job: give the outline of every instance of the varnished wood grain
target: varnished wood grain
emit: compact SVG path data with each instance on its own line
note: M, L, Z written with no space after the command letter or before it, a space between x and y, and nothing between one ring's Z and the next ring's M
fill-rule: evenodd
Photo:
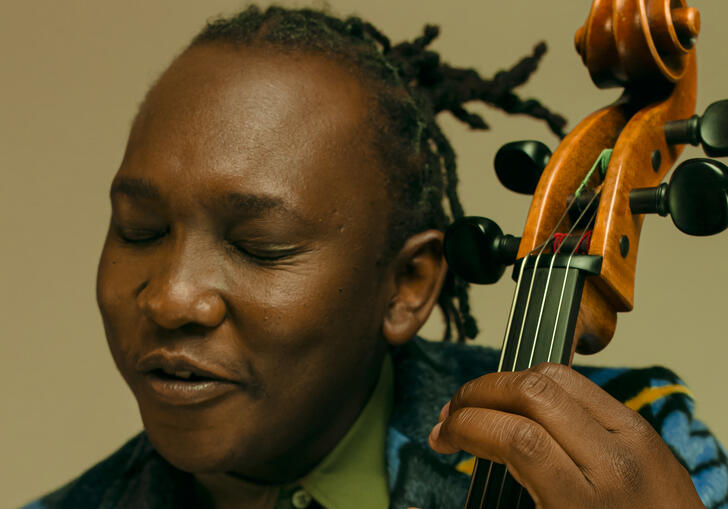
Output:
M586 117L564 139L552 156L537 187L529 212L518 255L522 257L538 247L550 237L565 209L568 196L574 192L603 149L612 148L613 152L601 189L601 195L589 253L603 257L601 274L587 279L577 325L576 339L585 338L576 348L583 353L594 353L608 344L615 330L617 312L631 311L634 301L635 272L642 216L633 216L629 208L629 192L636 188L657 186L673 165L683 146L667 146L663 128L666 122L693 116L696 98L696 49L689 49L678 39L677 32L690 35L699 29L699 15L680 0L673 22L670 0L653 1L648 5L642 0L595 0L589 18L575 36L575 44L595 83L601 87L618 85L625 86L625 92L617 102ZM653 168L653 153L659 152L661 163L657 169ZM622 256L620 241L629 243L629 250ZM567 231L567 221L557 231Z

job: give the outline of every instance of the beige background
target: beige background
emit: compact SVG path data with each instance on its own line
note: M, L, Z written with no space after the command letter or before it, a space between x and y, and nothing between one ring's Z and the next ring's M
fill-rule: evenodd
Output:
M94 299L95 267L108 219L107 189L120 158L132 116L148 85L210 16L235 11L242 4L236 0L178 1L39 1L3 0L0 24L0 230L2 234L0 297L2 414L0 507L14 507L64 482L107 455L141 428L134 399L116 372L107 350ZM669 220L653 217L646 224L640 249L635 312L620 317L615 341L603 354L583 362L636 366L663 363L680 373L698 396L697 414L709 423L723 441L728 442L723 368L728 350L724 330L727 311L722 290L728 279L728 234L700 240L680 234ZM596 91L573 49L572 35L587 15L589 2L572 0L536 1L334 0L331 5L342 14L357 13L371 20L395 40L416 36L425 22L436 22L443 30L434 47L452 64L474 66L488 76L521 58L537 40L546 40L551 48L539 72L521 92L538 97L574 122L617 96L614 91ZM441 119L459 155L462 196L468 213L488 216L499 222L505 231L519 235L529 201L499 186L490 163L499 145L515 139L538 138L555 147L555 138L540 124L480 107L495 129L488 133L471 133L447 116ZM693 0L704 16L699 52L699 112L712 101L725 98L728 3L723 0ZM483 330L481 342L499 346L514 284L506 277L498 285L474 289L474 308ZM427 326L426 335L439 336L439 316Z

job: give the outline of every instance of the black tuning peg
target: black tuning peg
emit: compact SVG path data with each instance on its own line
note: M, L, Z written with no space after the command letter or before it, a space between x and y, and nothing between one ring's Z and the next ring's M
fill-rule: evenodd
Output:
M481 217L465 217L457 220L446 229L444 241L444 253L449 266L457 275L472 283L485 284L495 283L503 274L507 265L514 264L521 239L508 235L504 235L501 229L496 223L489 219Z
M669 183L663 183L654 188L635 189L630 192L630 207L633 214L657 213L663 216L670 214L674 223L679 230L690 235L705 236L723 232L728 226L728 167L721 162L709 159L690 159L679 165L674 171Z
M721 157L728 156L728 99L712 103L706 110L702 117L695 115L688 119L673 121L665 124L665 135L668 144L684 144L701 145L706 155L710 157Z
M527 140L507 143L500 148L496 154L494 161L495 171L501 183L507 188L515 192L525 194L533 194L543 171L551 156L551 151L546 145L538 141Z

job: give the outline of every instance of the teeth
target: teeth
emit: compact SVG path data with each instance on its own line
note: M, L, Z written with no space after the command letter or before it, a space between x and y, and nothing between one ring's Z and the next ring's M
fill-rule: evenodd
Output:
M174 375L180 378L186 379L190 378L191 374L191 371L177 371Z

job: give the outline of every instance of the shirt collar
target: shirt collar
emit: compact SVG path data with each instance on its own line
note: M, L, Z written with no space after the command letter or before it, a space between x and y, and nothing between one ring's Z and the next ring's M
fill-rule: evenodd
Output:
M385 449L388 420L392 409L394 384L392 359L388 353L384 360L378 381L374 391L359 417L343 438L312 472L300 481L300 485L321 504L328 509L344 509L354 507L389 507L385 458Z

